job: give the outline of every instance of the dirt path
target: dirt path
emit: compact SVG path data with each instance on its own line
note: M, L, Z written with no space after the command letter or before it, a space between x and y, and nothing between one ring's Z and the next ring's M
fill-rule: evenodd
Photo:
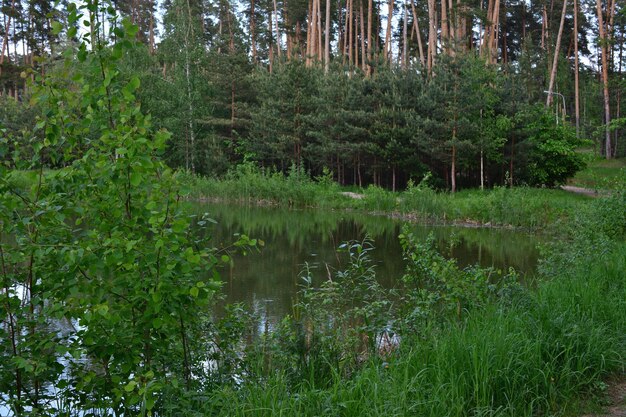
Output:
M597 197L606 196L610 194L610 193L604 190L599 190L593 189L574 186L568 185L559 186L562 190L578 194L585 195L592 197Z
M617 383L609 383L608 393L609 403L604 413L598 414L587 414L580 417L626 417L626 381L622 380Z

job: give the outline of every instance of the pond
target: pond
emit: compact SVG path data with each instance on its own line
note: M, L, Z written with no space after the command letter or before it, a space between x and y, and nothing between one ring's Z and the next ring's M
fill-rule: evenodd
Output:
M344 267L346 258L336 252L341 242L363 239L367 236L372 239L375 247L372 256L380 283L391 288L402 276L405 268L398 236L404 221L387 217L345 211L295 210L283 208L202 203L192 203L190 209L191 213L201 215L205 213L216 222L207 230L215 247L223 248L234 241L237 233L263 240L264 244L260 251L246 254L232 254L234 263L221 272L226 303L242 303L253 309L263 323L275 323L291 312L298 291L303 283L302 272L306 264L313 271L314 282L319 283L335 271ZM524 277L534 274L538 259L537 236L506 229L410 224L416 237L426 239L432 233L441 253L447 257L456 259L461 266L476 264L501 269L513 267Z

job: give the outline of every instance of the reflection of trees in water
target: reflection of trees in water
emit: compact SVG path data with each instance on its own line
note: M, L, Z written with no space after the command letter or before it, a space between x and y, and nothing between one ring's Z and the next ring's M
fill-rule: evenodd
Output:
M264 308L270 316L278 317L289 314L301 283L299 276L306 263L312 268L315 284L319 284L335 271L344 267L348 259L335 251L342 242L363 238L367 233L374 241L375 249L372 253L372 258L376 265L377 279L386 287L392 286L404 274L404 263L398 237L402 222L382 216L372 216L361 213L312 210L292 210L280 208L197 203L190 205L190 212L200 214L207 212L217 223L200 232L211 234L213 244L219 247L233 241L233 234L242 233L265 241L265 245L259 253L250 253L246 256L234 255L234 266L222 271L227 302L243 302L250 306L268 303ZM456 258L460 266L479 264L503 269L511 266L522 273L533 273L537 264L536 237L527 234L501 229L470 228L414 225L413 230L416 236L425 239L431 232L434 236L439 251L446 256Z

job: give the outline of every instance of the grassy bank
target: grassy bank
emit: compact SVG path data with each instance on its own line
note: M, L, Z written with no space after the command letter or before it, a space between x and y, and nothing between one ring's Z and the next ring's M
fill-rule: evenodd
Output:
M240 171L228 178L220 180L184 175L184 182L188 187L192 198L200 198L295 207L314 207L328 209L350 209L371 212L382 212L422 221L447 222L465 222L496 225L507 225L532 229L541 228L558 220L569 218L589 202L589 198L554 189L518 188L498 188L487 190L464 190L455 194L435 191L425 186L414 186L400 192L393 192L372 186L365 188L341 187L327 178L312 180L305 175L292 174L286 177L280 174L264 174L252 169Z
M557 189L545 189L524 187L508 188L501 187L484 190L471 189L453 193L436 191L424 185L411 186L404 191L394 192L373 186L365 188L351 187L342 187L327 177L311 179L306 175L295 172L288 176L276 173L266 174L255 168L245 166L225 179L204 178L180 172L182 186L192 199L204 199L252 204L263 204L298 208L309 207L338 210L353 210L397 216L410 220L429 222L463 223L499 226L510 226L535 230L543 228L560 220L570 219L590 203L591 198ZM8 181L26 193L38 184L38 172L12 171ZM44 186L47 179L57 175L63 175L63 170L47 170L43 178Z
M588 163L586 168L580 171L572 178L567 182L570 185L598 190L608 190L615 189L619 184L623 183L623 179L626 178L626 158L614 159L608 160L598 157L593 157Z

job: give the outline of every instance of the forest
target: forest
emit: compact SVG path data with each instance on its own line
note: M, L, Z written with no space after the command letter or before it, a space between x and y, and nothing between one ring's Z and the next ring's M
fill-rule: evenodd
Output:
M80 1L0 0L0 373L0 416L86 417L157 416L579 416L622 407L626 368L626 120L621 111L626 7L616 0L430 0L423 2L252 0ZM582 186L577 195L566 190L566 184Z
M64 52L79 47L80 37L87 33L108 45L119 36L108 22L109 15L125 16L137 26L136 47L119 62L120 72L137 76L142 84L138 95L143 111L151 115L156 126L172 132L166 156L169 165L203 175L221 177L242 161L252 161L265 169L287 173L293 166L315 176L328 169L339 184L364 186L372 184L395 190L422 179L430 171L435 187L449 190L500 185L557 185L583 166L574 149L584 144L607 158L625 155L622 102L626 13L619 1L568 1L472 0L412 2L295 1L251 2L207 1L117 1L89 21L68 25L68 5L46 2L7 0L3 3L1 73L3 121L17 147L24 148L22 132L32 126L34 108L24 108L34 76L54 73ZM70 76L77 76L83 70L78 62Z

